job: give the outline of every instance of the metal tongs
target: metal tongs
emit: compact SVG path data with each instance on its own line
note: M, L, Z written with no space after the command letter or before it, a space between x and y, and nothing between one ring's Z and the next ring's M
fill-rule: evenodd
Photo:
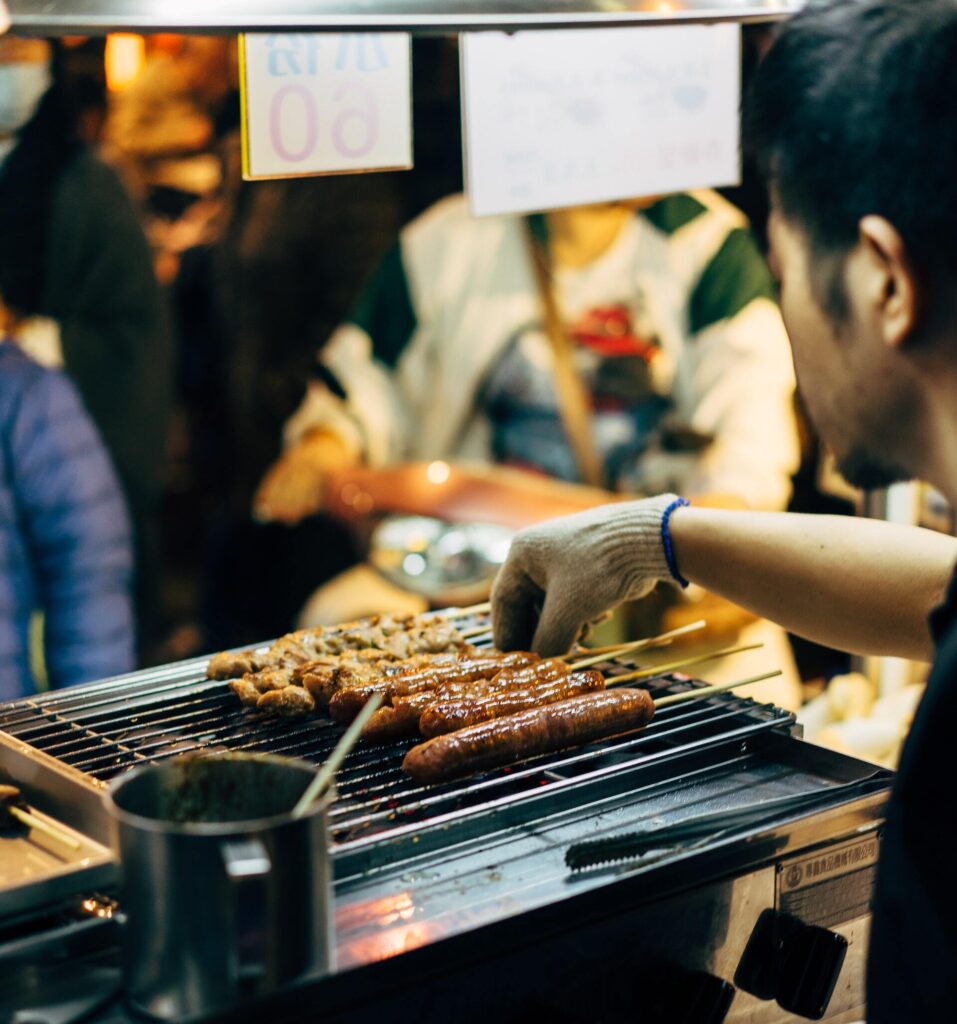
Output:
M886 786L890 773L879 769L864 778L834 786L689 818L663 828L642 830L574 844L566 851L565 864L572 870L582 870L619 861L639 858L651 851L664 851L683 846L692 849L696 846L717 841L734 831L755 828L837 796L854 795L862 796Z

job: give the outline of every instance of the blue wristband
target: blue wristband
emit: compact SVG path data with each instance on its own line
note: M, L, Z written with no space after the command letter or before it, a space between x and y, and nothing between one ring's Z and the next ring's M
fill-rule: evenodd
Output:
M670 530L670 518L675 510L684 506L689 506L690 502L686 498L678 497L665 510L662 517L661 530L662 542L667 566L673 578L683 589L689 587L689 581L682 576L678 569L675 558Z

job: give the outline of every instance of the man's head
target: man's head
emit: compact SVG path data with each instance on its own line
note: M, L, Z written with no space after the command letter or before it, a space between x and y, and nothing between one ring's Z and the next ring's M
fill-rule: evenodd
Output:
M813 419L850 480L863 486L879 486L919 472L926 466L920 449L928 434L927 376L947 358L946 345L957 341L957 121L952 112L957 89L957 2L944 0L843 0L825 7L812 6L785 25L757 73L746 110L746 138L768 183L772 204L769 232L772 268L781 282L781 304L791 338L799 384Z

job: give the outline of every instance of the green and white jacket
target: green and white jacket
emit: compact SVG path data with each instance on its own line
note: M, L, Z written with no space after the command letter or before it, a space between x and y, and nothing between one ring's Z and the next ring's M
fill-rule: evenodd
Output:
M416 459L489 459L491 428L479 397L483 381L522 327L540 322L540 302L529 261L524 224L519 217L472 218L462 195L442 200L408 225L367 285L347 322L338 327L318 355L322 370L285 429L287 445L319 425L336 432L371 466ZM713 192L669 196L636 215L628 230L638 233L626 271L643 294L664 357L655 367L661 389L670 394L677 417L693 430L716 437L714 443L697 456L650 454L645 490L736 493L755 508L779 508L786 504L798 454L792 407L794 380L789 346L766 267L741 213Z

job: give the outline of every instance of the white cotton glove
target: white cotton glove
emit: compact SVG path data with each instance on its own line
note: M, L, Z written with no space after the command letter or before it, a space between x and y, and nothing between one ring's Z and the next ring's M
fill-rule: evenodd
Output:
M495 646L501 650L530 649L548 657L568 651L586 625L623 601L639 599L649 593L658 581L674 579L667 563L662 534L664 512L678 500L672 493L644 500L613 504L550 520L521 531L513 540L508 558L495 580L491 597Z

